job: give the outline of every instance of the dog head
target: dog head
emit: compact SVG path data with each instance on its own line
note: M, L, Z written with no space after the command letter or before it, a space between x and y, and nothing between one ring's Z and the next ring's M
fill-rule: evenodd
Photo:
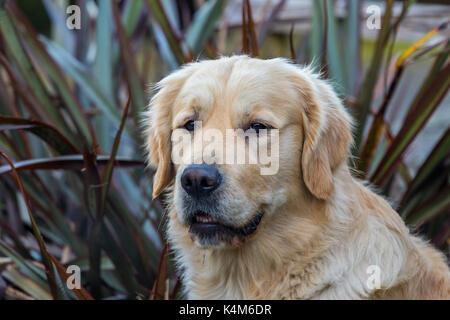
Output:
M262 60L240 55L190 64L164 78L157 86L158 91L152 98L146 120L148 128L146 134L149 163L156 167L153 190L154 198L166 189L170 190L176 217L177 223L188 232L198 247L213 247L240 246L258 232L263 232L264 220L276 219L276 211L299 197L306 197L314 201L327 201L334 194L334 171L345 162L352 138L350 128L351 122L340 101L327 82L320 79L308 69L295 66L282 59Z

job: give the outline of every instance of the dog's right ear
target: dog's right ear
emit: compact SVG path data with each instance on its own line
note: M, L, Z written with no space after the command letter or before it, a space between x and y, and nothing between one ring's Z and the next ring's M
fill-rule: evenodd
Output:
M154 88L158 90L151 100L145 116L144 124L146 127L145 136L148 155L147 160L150 165L156 168L153 184L153 198L155 198L171 184L175 176L174 167L171 158L171 131L172 112L173 104L185 81L191 73L189 68L183 68L171 74L159 82Z
M303 77L297 78L297 83L304 105L302 111L304 138L301 163L303 179L305 184L308 189L316 198L325 200L331 196L334 190L334 172L337 167L346 161L352 140L351 127L351 119L341 102L330 85L325 81L306 71Z

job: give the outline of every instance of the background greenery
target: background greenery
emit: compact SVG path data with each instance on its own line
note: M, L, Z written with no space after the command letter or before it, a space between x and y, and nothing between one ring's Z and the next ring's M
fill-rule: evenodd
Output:
M29 1L0 0L0 299L166 299L179 297L179 282L165 244L163 209L158 200L152 201L152 171L145 170L139 117L148 100L147 85L160 79L184 63L199 58L214 58L220 54L243 53L263 57L284 56L302 64L313 61L335 84L346 105L358 121L353 165L356 175L369 181L388 197L395 198L398 211L410 227L424 235L436 246L448 253L450 230L449 156L450 132L448 127L418 170L412 170L403 160L403 156L434 112L439 108L450 108L440 102L446 97L450 82L449 39L435 43L399 44L395 40L398 28L414 1L403 1L402 14L393 16L393 0L383 1L386 8L381 28L374 43L361 38L361 1L348 1L346 18L335 18L332 0L313 1L310 32L303 34L292 32L286 35L273 33L271 27L285 1L280 1L262 21L254 22L249 1L242 1L242 27L229 29L222 19L228 1L123 0ZM432 61L421 75L417 88L405 90L404 78L410 68L424 60ZM407 111L401 126L394 135L385 117L391 109L401 107L392 100L403 102ZM70 3L79 5L82 13L80 31L66 28L66 8ZM67 278L66 267L75 264L82 269L82 289L70 290L64 284ZM438 24L427 36L442 32L447 26ZM378 83L385 83L385 90L375 90ZM401 180L403 188L394 187L397 180Z

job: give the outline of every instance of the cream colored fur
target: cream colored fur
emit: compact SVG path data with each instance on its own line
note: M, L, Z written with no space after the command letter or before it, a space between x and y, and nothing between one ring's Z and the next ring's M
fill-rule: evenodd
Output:
M158 86L159 91L153 98L146 118L149 160L157 169L154 182L154 196L158 196L164 189L168 191L169 218L168 237L176 256L176 262L183 272L183 283L188 298L193 299L450 299L450 273L444 256L421 239L411 234L399 216L386 201L361 182L352 177L347 164L348 151L351 144L351 120L329 84L307 68L300 68L281 59L265 60L253 59L243 55L191 64L163 79ZM179 176L185 166L171 164L170 155L171 148L170 133L180 124L174 123L178 114L190 112L202 120L205 126L222 130L239 127L246 118L265 117L280 130L280 170L275 176L260 176L256 166L244 165L219 165L227 177L221 205L228 210L227 218L231 224L241 225L261 208L265 213L257 232L238 247L225 245L219 248L201 248L190 235L182 217ZM368 267L375 265L380 268L380 289L372 288L366 284L369 278Z

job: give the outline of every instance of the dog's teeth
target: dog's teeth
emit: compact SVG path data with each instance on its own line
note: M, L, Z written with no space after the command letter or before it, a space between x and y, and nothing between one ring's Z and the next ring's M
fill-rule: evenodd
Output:
M196 219L198 222L205 223L214 223L217 221L211 217L203 216L197 216Z
M196 216L196 218L197 222L206 223L216 223L217 221L213 217L203 216Z

